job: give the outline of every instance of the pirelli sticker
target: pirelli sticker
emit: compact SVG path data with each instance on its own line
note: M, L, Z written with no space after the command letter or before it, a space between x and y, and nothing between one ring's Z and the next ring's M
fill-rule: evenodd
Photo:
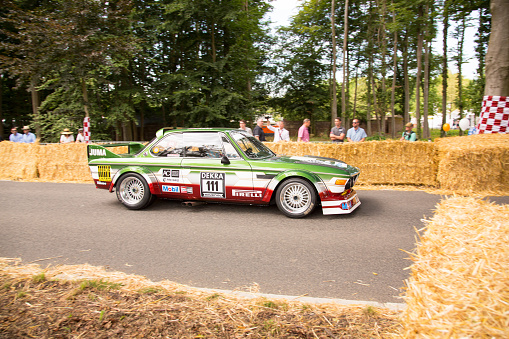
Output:
M111 166L107 165L98 165L98 169L99 181L107 182L111 182Z
M200 189L201 197L210 198L225 198L225 173L211 172L200 172Z

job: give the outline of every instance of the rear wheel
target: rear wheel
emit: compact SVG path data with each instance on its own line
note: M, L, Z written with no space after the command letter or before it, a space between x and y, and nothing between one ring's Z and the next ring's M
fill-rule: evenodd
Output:
M317 200L317 193L309 182L300 178L291 178L281 184L276 191L276 203L280 211L290 218L300 218L309 215L315 208Z
M129 173L122 176L116 186L116 194L119 201L125 206L130 209L136 210L145 208L155 200L155 196L150 193L149 187L145 179L140 175L136 173Z

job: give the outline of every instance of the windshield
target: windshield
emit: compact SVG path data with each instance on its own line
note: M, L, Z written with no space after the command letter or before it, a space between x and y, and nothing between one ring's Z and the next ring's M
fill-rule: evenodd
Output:
M273 152L261 142L253 136L248 135L243 132L231 131L230 136L234 139L236 143L249 159L258 159L270 157L276 156Z

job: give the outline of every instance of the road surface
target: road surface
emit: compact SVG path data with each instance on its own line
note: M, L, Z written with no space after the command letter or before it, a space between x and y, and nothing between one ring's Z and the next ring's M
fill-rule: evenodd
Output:
M416 230L423 227L422 218L429 218L441 196L418 192L384 191L358 191L362 204L353 214L341 216L323 216L319 209L306 219L290 219L281 214L275 206L266 207L210 204L194 207L184 207L177 201L159 200L146 210L138 211L128 210L117 201L116 196L89 184L35 183L0 181L0 257L19 257L26 263L41 259L38 264L80 264L87 263L125 272L143 275L155 281L166 279L191 286L226 290L241 289L258 285L259 291L263 293L384 302L400 302L400 290L409 274L406 269L411 263L406 252L415 249Z

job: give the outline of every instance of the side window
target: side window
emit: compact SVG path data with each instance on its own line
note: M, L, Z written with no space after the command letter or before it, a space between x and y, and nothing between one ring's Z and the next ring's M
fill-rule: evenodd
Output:
M226 154L227 158L230 159L239 159L241 158L236 150L229 140L225 135L221 135L221 137Z
M176 134L170 134L166 136L162 139L154 146L150 150L151 154L155 156L166 157L182 157L184 148L183 147L183 142L182 133Z
M223 154L223 149L219 135L217 132L191 132L189 133L184 133L185 157L212 158L221 158Z

